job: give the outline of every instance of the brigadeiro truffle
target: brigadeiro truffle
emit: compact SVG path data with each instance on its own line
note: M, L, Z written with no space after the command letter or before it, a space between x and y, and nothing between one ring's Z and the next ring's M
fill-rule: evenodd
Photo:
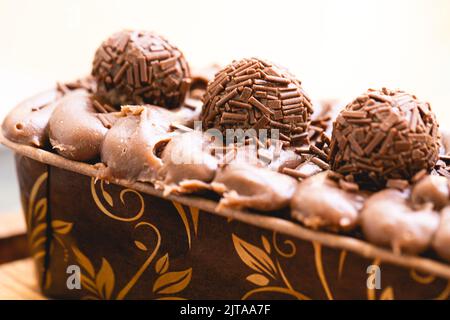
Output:
M310 99L303 90L300 81L284 69L266 61L254 57L233 62L216 74L214 80L208 84L206 93L204 97L204 104L202 114L203 128L218 128L225 136L227 129L269 129L279 129L279 138L289 144L294 145L306 140L308 133L308 126L313 109Z
M168 108L176 108L183 102L190 85L190 73L188 65L181 51L169 43L166 39L153 33L145 31L121 31L111 36L97 49L93 64L92 74L96 79L98 83L97 97L105 102L114 105L117 109L120 105L129 104L153 104Z
M438 159L440 140L436 118L431 109L430 104L419 100L413 95L398 90L394 91L384 88L380 90L369 90L348 105L341 111L333 125L330 159L332 169L355 179L355 181L366 187L378 188L384 186L389 179L400 179L409 180L416 173L423 169L430 170L435 164Z

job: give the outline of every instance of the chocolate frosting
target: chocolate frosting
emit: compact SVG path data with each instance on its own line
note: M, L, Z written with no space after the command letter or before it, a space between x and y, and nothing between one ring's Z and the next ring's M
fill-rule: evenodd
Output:
M438 228L434 237L432 245L434 249L438 254L442 258L450 262L450 207L445 207L441 212L441 220Z
M391 189L387 189L376 193L367 200L361 213L361 224L364 235L370 242L384 246L391 246L394 252L399 254L405 252L413 254L417 254L422 252L428 248L439 225L439 214L431 209L431 205L425 205L415 209L408 202L408 192L402 192L398 190Z
M170 140L162 153L162 165L158 172L160 184L168 194L172 192L187 193L197 191L203 188L208 188L207 183L211 182L215 175L218 164L217 158L213 157L208 150L209 141L208 137L201 132L197 131L193 131L175 136Z
M68 94L57 102L49 121L49 136L51 144L56 151L61 155L71 160L84 161L88 161L94 159L99 156L101 144L108 129L98 118L96 109L93 107L91 95L85 90L79 89Z
M283 172L283 169L286 168L294 169L296 168L300 165L302 161L302 157L296 153L292 150L280 150L279 154L276 158L272 160L268 166L271 170L281 172Z
M226 208L251 208L263 211L269 211L278 210L287 206L295 190L297 184L296 180L286 175L272 171L266 168L260 168L242 161L237 160L220 168L217 172L216 176L213 181L213 189L223 196L217 208L219 210Z
M323 228L331 229L335 231L344 230L351 230L357 225L359 217L359 210L362 208L365 198L363 194L349 192L342 190L336 182L327 178L328 172L322 172L305 180L299 184L291 201L292 217L307 226L314 229Z
M156 176L156 172L162 167L162 162L156 153L160 147L167 143L174 134L169 132L170 124L174 119L173 114L161 108L155 107L131 106L123 106L122 110L119 118L107 133L101 147L101 160L106 166L101 176L108 179L125 179L131 181L153 181Z
M439 176L433 175L429 175L424 178L415 185L412 191L412 195L411 196L413 203L418 204L428 203L432 203L435 210L440 210L449 203L449 182L447 178Z
M48 122L51 115L55 108L55 101L61 97L61 93L55 88L36 95L24 101L15 107L6 117L2 125L2 132L5 137L10 140L17 143L38 147L45 147L48 143Z
M201 101L192 97L185 100L183 107L171 111L155 106L123 106L121 112L108 112L96 106L92 91L74 86L63 90L51 90L25 101L10 113L2 125L3 134L12 141L35 146L45 146L49 139L57 152L67 158L82 161L101 159L103 168L99 176L110 180L123 179L130 181L150 181L166 192L189 193L209 189L223 195L217 210L228 208L249 208L264 211L274 211L291 205L293 218L312 228L324 228L335 231L349 231L361 225L366 239L376 244L392 246L396 252L418 253L432 246L443 259L450 260L448 252L449 234L448 209L443 209L441 223L437 211L450 203L448 178L424 173L411 188L411 194L390 189L375 193L367 200L368 194L354 189L352 184L340 178L339 183L327 177L325 158L316 147L282 149L273 145L267 146L253 145L235 146L224 148L223 158L210 150L218 148L201 134L184 126L192 127L201 110ZM176 149L185 151L186 155L201 159L198 164L176 164L170 155ZM320 114L312 118L314 125L326 129L330 110ZM203 91L205 80L200 80L194 90ZM446 170L446 164L441 160L439 174ZM278 172L290 174L302 181L299 185L296 180ZM443 145L446 153L448 145L443 134ZM319 138L315 144L319 146L326 141ZM173 131L177 128L188 132Z
M311 177L323 171L318 165L310 161L304 161L297 169L297 170L300 174L305 176L307 177Z

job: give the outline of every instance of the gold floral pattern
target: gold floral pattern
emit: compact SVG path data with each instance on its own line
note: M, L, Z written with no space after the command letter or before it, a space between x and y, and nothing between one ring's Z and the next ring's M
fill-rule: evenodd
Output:
M82 286L89 294L83 297L83 299L116 299L120 300L124 299L133 288L154 260L158 253L161 245L161 235L159 229L152 223L145 221L139 221L142 217L145 211L145 203L142 195L137 191L130 189L125 189L121 190L119 197L122 204L125 204L124 196L128 193L134 194L139 199L140 205L138 212L128 219L112 212L103 205L103 200L107 203L109 207L114 208L114 201L112 196L105 188L103 179L100 182L100 197L95 186L97 181L93 178L91 180L91 194L95 203L102 213L108 217L117 221L124 222L136 222L134 229L146 228L156 236L156 244L153 248L139 240L134 241L136 249L148 253L148 257L122 289L118 290L117 294L114 295L115 291L116 278L113 268L109 262L105 257L101 257L101 266L97 273L93 264L89 258L76 246L71 246L71 251L77 262L82 267L81 282ZM152 290L158 299L185 299L174 295L181 292L190 284L192 276L192 268L180 271L175 271L169 272L169 254L165 253L155 264L155 271L158 276L155 281ZM53 233L65 248L64 242L57 234L68 234L72 228L72 223L58 220L52 222ZM173 204L179 213L185 227L188 240L188 245L191 249L191 233L187 215L185 210L181 204L173 201ZM195 208L189 208L189 210L194 228L194 234L197 235L198 223L198 217L199 211Z
M191 281L192 273L192 268L183 271L173 272L168 272L169 266L169 256L167 252L166 254L159 259L155 265L155 272L160 275L156 280L153 287L153 293L163 295L167 295L169 296L160 297L159 300L179 300L185 298L174 296L172 294L177 294L184 290L188 286Z
M261 236L261 241L262 249L255 245L249 243L232 233L232 239L236 252L242 261L255 272L247 276L246 280L259 287L245 293L242 299L245 300L258 293L266 292L275 292L285 294L301 300L310 300L310 298L293 288L286 276L277 258L274 261L271 256L272 251L271 246L268 240L265 236ZM271 282L282 283L282 285L270 285L273 283ZM274 246L276 242L276 236L273 236ZM292 249L295 253L295 247L292 242ZM278 247L275 252L281 252Z
M89 258L85 255L76 247L72 247L72 251L75 256L77 261L83 269L81 276L81 281L83 288L87 290L90 294L83 297L83 299L114 299L121 300L125 298L128 293L136 283L153 259L159 248L159 243L144 264L122 290L121 289L115 297L113 294L115 287L115 274L110 264L107 259L103 258L100 270L96 273L94 267ZM168 272L169 266L169 256L167 252L155 263L155 272L160 275L156 280L153 286L153 291L156 295L160 295L159 299L185 299L173 295L181 292L188 286L191 280L192 272L191 268L183 271L173 272ZM140 250L147 251L149 250L141 243ZM150 224L147 223L141 223L142 226Z
M198 282L198 276L202 271L193 260L187 259L186 253L172 253L170 245L163 245L164 227L146 213L157 213L146 208L146 195L131 189L114 187L116 191L104 181L96 182L95 178L89 178L92 200L101 215L116 223L129 226L125 230L136 230L136 235L131 234L131 244L128 248L142 259L134 271L130 270L129 279L125 280L115 259L106 251L99 254L92 254L90 248L73 239L74 230L78 226L76 222L68 221L60 215L53 219L48 216L48 200L43 192L49 175L45 172L31 185L25 213L29 234L29 243L33 257L43 265L47 255L55 254L56 249L64 253L64 262L76 262L81 268L81 283L84 290L82 299L125 299L135 293L144 276L147 295L155 299L189 299ZM271 293L301 300L317 298L317 294L311 295L309 289L311 284L302 283L299 279L314 281L314 290L321 290L323 296L329 299L340 298L337 286L340 281L347 281L353 254L346 251L323 247L319 241L303 244L300 240L279 234L275 231L268 233L259 229L255 231L259 238L248 237L242 222L231 219L213 217L217 220L223 221L223 226L216 230L231 230L219 236L231 235L230 250L235 253L234 258L243 263L235 269L243 272L241 277L234 280L243 290L240 296L234 297L245 299L271 297ZM208 228L199 229L200 209L173 201L171 210L181 225L183 244L189 252L208 246L202 238ZM450 295L450 281L442 283L442 278L415 270L410 270L406 274L412 282L424 288L440 282L435 299L447 299ZM401 290L388 281L382 290L367 289L366 296L372 300L385 300L397 298L402 295ZM304 262L311 266L307 278L297 276L306 270L292 270L303 259L309 259ZM48 268L43 288L49 288L52 284L54 274ZM376 259L366 263L381 266L382 262ZM149 236L144 240L138 234ZM336 261L330 264L330 257ZM173 241L169 236L166 241ZM133 201L132 207L127 205ZM330 255L333 250L336 254Z
M134 190L130 189L123 189L120 193L120 200L122 204L125 204L124 196L129 193L133 194L137 196L140 202L140 210L136 214L129 218L121 217L115 214L110 211L104 206L97 193L95 186L96 179L91 177L91 193L97 207L106 215L111 218L115 220L126 222L132 222L136 221L140 219L144 213L144 208L145 208L143 196L138 192ZM114 202L112 196L106 191L104 186L105 182L104 180L100 180L101 193L105 202L111 207L114 207Z
M42 274L43 287L48 288L51 284L52 280L52 276L49 270L40 270L45 268L46 260L46 250L48 234L51 230L52 236L58 244L62 244L65 248L64 244L59 236L70 232L73 224L58 220L51 221L51 228L49 231L47 220L48 206L48 200L45 196L38 199L38 195L41 189L46 188L46 184L48 177L48 173L46 172L38 176L31 189L29 200L25 214L28 233L28 241L31 254L37 263L39 269ZM54 247L53 243L50 247L50 251L52 251Z
M172 201L172 202L183 222L185 229L187 237L189 249L191 248L191 241L192 243L191 235L191 231L188 219L188 217L184 208L183 205L175 201ZM194 234L197 235L199 208L189 207L189 210L193 224L194 228Z
M329 300L333 300L333 296L329 287L324 270L322 260L322 247L320 243L316 241L313 241L314 255L315 264L317 273L323 288L325 292L327 297Z
M30 250L33 257L37 260L42 260L45 256L45 250L46 236L47 224L46 220L47 216L47 198L44 197L37 200L39 189L43 187L48 177L48 173L46 172L38 177L31 189L27 210L25 214L26 218L26 223L29 234L28 238Z
M88 257L83 254L78 248L72 246L72 251L75 256L78 263L83 268L83 272L81 274L81 281L83 288L87 290L90 294L82 298L85 299L111 299L112 293L115 283L115 277L114 272L110 264L106 258L102 258L102 264L97 274L94 267Z

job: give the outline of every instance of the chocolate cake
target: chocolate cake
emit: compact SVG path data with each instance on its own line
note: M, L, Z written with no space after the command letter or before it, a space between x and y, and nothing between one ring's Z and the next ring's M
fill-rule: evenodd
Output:
M341 109L339 104L311 100L295 76L275 64L259 58L251 58L234 61L226 67L200 72L190 69L181 51L156 34L143 31L124 31L115 34L105 41L96 52L91 76L71 83L58 84L55 89L26 101L11 111L2 124L2 132L8 143L38 148L76 162L88 164L96 179L124 185L147 184L167 199L176 196L191 196L215 202L214 212L246 212L257 215L269 215L296 222L316 232L336 233L392 249L394 255L424 255L450 262L449 184L447 135L440 133L438 123L429 103L423 102L411 94L392 89L369 90Z

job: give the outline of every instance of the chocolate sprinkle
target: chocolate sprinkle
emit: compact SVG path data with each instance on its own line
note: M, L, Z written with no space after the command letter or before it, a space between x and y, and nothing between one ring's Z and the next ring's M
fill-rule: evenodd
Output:
M353 192L355 192L359 190L359 188L358 184L354 183L355 182L350 182L346 181L343 179L339 179L339 184L340 188L346 191Z
M289 175L297 179L303 179L308 178L308 176L295 169L290 168L286 167L285 166L282 170L282 173Z
M308 139L308 127L312 110L310 99L304 94L300 81L284 69L260 59L253 58L235 61L216 74L214 80L208 84L207 91L204 97L204 104L202 114L203 125L204 129L213 128L218 128L225 134L227 129L268 129L275 128L280 130L280 140L283 140L285 146L290 145L300 145ZM230 117L229 109L233 111Z
M437 121L428 103L421 102L414 96L401 91L392 91L384 88L378 91L370 90L345 107L338 116L333 125L333 132L331 144L330 162L332 169L345 175L353 175L358 183L368 188L380 188L388 183L390 187L402 189L414 175L424 169L428 171L432 169L439 157L439 149L440 145Z
M105 41L96 52L93 64L92 74L96 79L98 83L97 95L99 99L107 102L118 109L125 104L152 104L168 108L176 108L183 102L189 89L190 81L190 73L188 65L181 51L167 42L167 40L155 34L144 31L123 31L115 34Z
M408 188L409 184L410 183L406 180L402 179L388 179L386 185L386 187L391 188L402 190Z
M325 170L329 170L330 168L329 164L322 160L318 158L314 157L309 160L318 166L322 169Z

